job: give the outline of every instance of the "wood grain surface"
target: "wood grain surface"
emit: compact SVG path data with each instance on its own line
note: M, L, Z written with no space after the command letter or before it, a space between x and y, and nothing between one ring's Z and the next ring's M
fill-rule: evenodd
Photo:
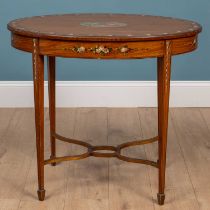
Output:
M177 38L194 36L201 31L201 27L197 22L167 17L155 16L136 14L64 14L62 15L54 15L30 17L20 19L12 21L8 24L8 29L14 33L25 36L52 39L66 40L107 41L128 41L133 40L137 41L148 40L159 40Z

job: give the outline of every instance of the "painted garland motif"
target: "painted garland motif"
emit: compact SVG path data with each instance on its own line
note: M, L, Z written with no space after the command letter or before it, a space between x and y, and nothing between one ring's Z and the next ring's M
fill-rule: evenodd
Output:
M80 24L81 26L92 27L98 28L103 27L124 27L128 25L126 23L116 22L81 22Z
M98 45L92 48L86 48L83 46L77 46L70 48L64 48L64 50L71 50L78 53L93 52L94 54L107 55L111 53L112 52L114 52L126 54L134 50L138 50L136 49L132 49L127 46L127 45L120 47L116 48L112 48L101 45L99 47Z

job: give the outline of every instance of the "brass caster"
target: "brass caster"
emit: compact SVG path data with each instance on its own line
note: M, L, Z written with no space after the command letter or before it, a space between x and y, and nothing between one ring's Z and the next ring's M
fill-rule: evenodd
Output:
M43 189L44 190L39 190L37 191L38 197L40 201L44 201L45 197L45 190Z
M165 198L165 194L163 193L158 193L157 196L158 204L160 205L164 205Z

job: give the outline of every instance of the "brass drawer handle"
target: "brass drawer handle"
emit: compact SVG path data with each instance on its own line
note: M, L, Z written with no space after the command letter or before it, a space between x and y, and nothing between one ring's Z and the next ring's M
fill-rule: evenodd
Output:
M117 49L122 53L127 53L131 50L133 50L127 47L128 46L124 46Z
M73 47L72 49L73 51L78 53L82 53L86 51L86 48L82 46L78 47Z

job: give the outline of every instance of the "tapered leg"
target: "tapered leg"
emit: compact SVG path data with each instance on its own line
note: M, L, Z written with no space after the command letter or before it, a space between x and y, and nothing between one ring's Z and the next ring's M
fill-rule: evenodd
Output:
M33 70L34 90L35 114L36 137L37 158L38 178L38 196L40 201L43 201L45 197L44 182L44 57L41 55L39 55L39 46L38 39L34 39L33 42L34 46L33 55Z
M55 101L55 76L56 78L55 71L55 57L49 56L48 59L48 82L49 100L49 106L50 124L50 131L51 149L51 158L55 158L56 156L56 145L55 138L53 135L55 132L56 126L56 122ZM52 163L53 166L57 165L55 164L57 163Z
M158 144L159 150L159 158L158 162L159 168L159 191L157 195L159 205L163 205L164 204L165 196L164 192L165 186L165 178L166 160L167 138L168 123L169 101L170 85L171 63L171 42L166 40L165 45L165 52L164 57L160 58L158 58L158 132L159 140Z

